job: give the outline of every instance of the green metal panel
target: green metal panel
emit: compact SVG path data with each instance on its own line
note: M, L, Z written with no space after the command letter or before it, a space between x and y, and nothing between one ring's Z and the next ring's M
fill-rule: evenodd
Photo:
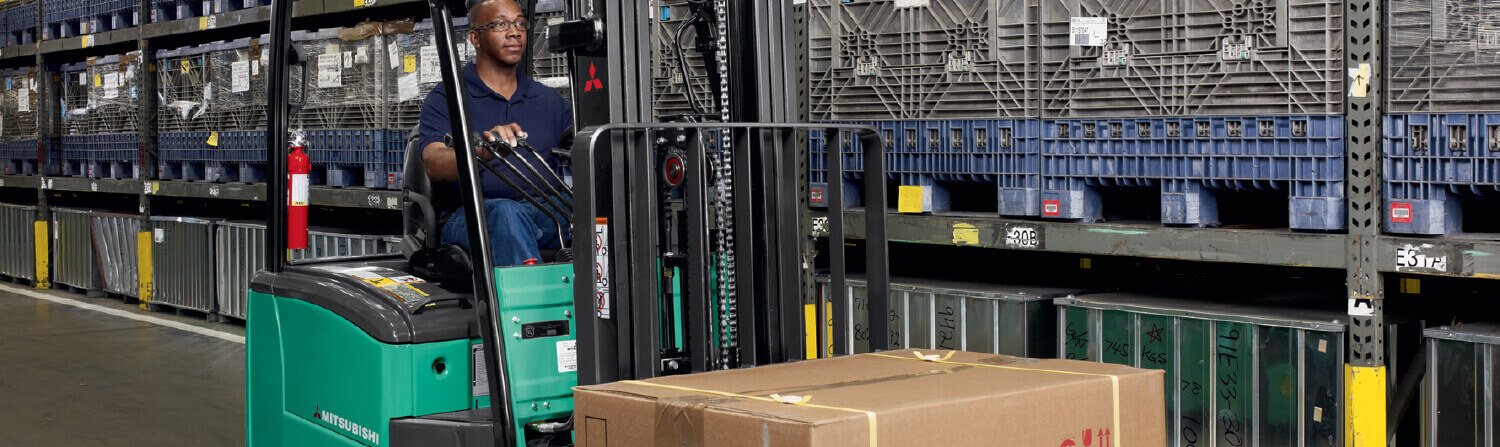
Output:
M1180 318L1178 322L1178 345L1181 351L1177 358L1180 371L1177 408L1181 409L1176 421L1178 447L1213 445L1207 441L1212 437L1211 425L1214 416L1211 412L1212 390L1213 379L1212 372L1213 353L1210 345L1210 323L1204 320L1188 318ZM1169 427L1173 426L1169 421Z
M502 333L512 335L505 338L513 405L516 413L517 434L525 433L524 424L535 421L568 417L573 411L572 388L577 384L576 334L571 281L574 272L571 264L550 264L546 265L502 268L496 269L497 296L500 306ZM532 323L565 321L568 329L566 336L538 337L525 333L525 328ZM524 446L524 438L517 443Z
M393 345L380 343L339 315L304 301L274 297L252 292L247 320L247 435L250 446L313 445L384 445L390 419L459 410L469 408L467 374L444 367L440 373L432 365L439 359L466 359L468 339L416 345Z
M1164 370L1164 380L1166 421L1171 421L1175 418L1176 402L1175 396L1178 389L1177 368L1173 367L1176 360L1174 345L1176 340L1175 318L1143 314L1139 316L1139 324L1133 328L1139 341L1139 367Z
M1257 405L1255 410L1258 416L1256 432L1260 445L1295 445L1297 441L1296 431L1298 422L1299 396L1297 331L1289 328L1273 327L1256 327L1257 337L1256 361L1258 374L1256 383Z
M1234 446L1248 445L1253 437L1250 421L1252 398L1252 329L1250 325L1235 322L1219 321L1213 323L1215 331L1214 371L1215 427L1214 439L1217 445Z
M1302 400L1303 439L1305 447L1341 447L1343 428L1340 422L1343 394L1342 389L1344 357L1344 334L1314 331L1303 331L1302 354L1302 365L1299 369L1303 375Z
M1103 310L1101 314L1102 322L1100 342L1100 358L1101 362L1131 366L1136 366L1134 349L1135 343L1135 315L1127 312L1110 310Z
M1065 359L1094 360L1091 340L1092 326L1089 316L1090 311L1084 308L1074 307L1066 307L1060 310L1063 320L1059 339L1060 349Z

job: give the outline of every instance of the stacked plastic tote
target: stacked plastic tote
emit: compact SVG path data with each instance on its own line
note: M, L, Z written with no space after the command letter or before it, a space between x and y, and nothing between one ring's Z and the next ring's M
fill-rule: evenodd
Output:
M0 46L13 46L31 44L36 43L36 15L38 11L36 0L10 0L0 4L0 31L5 31L4 35L0 37Z
M305 50L308 58L304 109L296 116L293 128L301 130L307 139L314 170L310 178L313 183L336 187L359 186L374 188L391 188L386 166L386 152L404 146L404 133L386 130L396 113L390 101L399 93L390 88L395 84L389 79L399 71L392 67L393 58L387 52L387 41L397 34L410 33L415 26L410 22L366 23L350 28L295 32L292 39Z
M995 184L998 214L1089 221L1103 220L1105 191L1159 192L1162 223L1203 226L1219 224L1219 193L1254 192L1286 196L1289 228L1311 230L1343 229L1342 62L1342 2L1330 0L1289 0L1282 2L1179 0L1156 2L1077 0L934 0L927 2L851 2L816 0L810 2L810 71L813 120L870 123L886 134L890 176L905 186L921 187L923 212L948 209L946 190L959 183ZM858 145L847 141L843 161L847 180L859 177ZM822 135L813 135L814 182L825 179Z
M1496 76L1495 65L1500 59L1500 0L1443 1L1439 0L1393 0L1387 5L1389 34L1386 40L1386 113L1384 125L1384 230L1392 233L1434 235L1464 232L1464 200L1500 197L1500 125L1500 77Z
M418 126L422 106L428 93L442 82L434 29L430 20L424 20L415 24L409 32L398 31L387 36L386 44L390 58L385 67L389 72L385 79L387 96L391 104L390 111L382 125L385 146L383 164L385 187L396 189L401 187L407 135ZM474 59L474 51L466 37L467 19L455 19L453 42L460 45L459 56L466 61Z
M72 37L81 35L106 32L140 25L140 15L138 9L138 0L41 0L41 12L43 16L43 39L52 39Z
M0 102L0 174L21 175L33 175L44 171L38 150L37 125L37 85L34 69L28 68L0 70Z
M809 1L809 79L813 121L869 124L880 129L885 137L889 178L907 186L920 187L921 211L942 211L950 208L949 189L960 186L994 192L988 201L980 192L977 201L994 203L993 209L1008 215L1037 215L1038 180L1037 0L933 0L929 2L845 2L838 0ZM823 206L823 191L827 184L845 184L846 199L858 196L853 180L862 179L862 150L850 135L840 148L843 179L828 179L826 155L833 140L815 131L811 136L813 206ZM845 204L858 205L857 198Z
M157 174L159 179L206 180L205 163L211 158L208 134L211 130L217 131L218 127L212 118L221 103L214 90L213 77L214 70L209 44L155 52L158 102L157 116L159 143Z
M158 114L160 155L157 174L162 178L199 181L256 183L264 181L266 102L266 83L268 76L263 70L268 54L264 37L217 42L198 46L158 51L156 55L159 69L156 73L160 93Z
M63 171L65 175L95 178L139 178L141 111L139 107L139 96L144 93L140 86L143 73L139 51L122 55L114 55L89 59L83 64L63 65L63 117L64 131L62 139Z
M269 5L270 0L151 0L150 5L150 19L151 23L161 22L198 17Z

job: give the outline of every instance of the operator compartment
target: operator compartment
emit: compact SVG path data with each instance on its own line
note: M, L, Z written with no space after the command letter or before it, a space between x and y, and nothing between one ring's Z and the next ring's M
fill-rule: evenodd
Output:
M252 280L247 329L250 432L255 444L278 445L423 445L437 439L471 435L490 437L489 390L472 293L461 291L412 275L407 260L397 256L296 265L277 273L261 272ZM577 383L571 284L572 264L548 264L495 269L500 317L507 351L529 361L509 363L509 371L518 432L535 431L544 422L565 420L572 411L571 387Z

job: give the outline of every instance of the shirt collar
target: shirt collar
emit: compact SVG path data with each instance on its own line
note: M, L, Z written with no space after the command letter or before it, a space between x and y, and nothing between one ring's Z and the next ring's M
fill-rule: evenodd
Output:
M492 96L501 100L506 100L506 98L489 88L479 77L476 64L469 63L464 66L463 70L467 93L474 97ZM523 99L535 97L535 92L531 85L536 82L531 77L517 69L517 89L514 95Z

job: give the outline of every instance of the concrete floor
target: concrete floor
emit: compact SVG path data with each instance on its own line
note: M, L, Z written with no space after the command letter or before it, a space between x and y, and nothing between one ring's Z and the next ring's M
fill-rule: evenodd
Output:
M230 341L28 297L0 287L0 446L244 446L244 346ZM244 328L157 312L145 312L110 298L89 298L61 292L44 292L52 295L242 335Z

